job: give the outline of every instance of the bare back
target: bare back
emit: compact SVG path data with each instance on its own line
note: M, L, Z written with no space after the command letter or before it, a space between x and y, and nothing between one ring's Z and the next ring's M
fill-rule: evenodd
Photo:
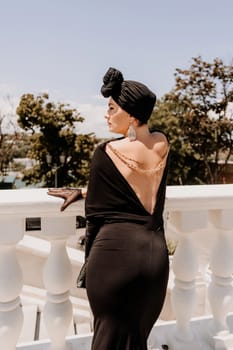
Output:
M134 191L145 209L152 215L155 206L158 189L162 178L168 152L168 143L166 137L162 134L157 132L155 133L149 133L143 139L130 142L126 139L117 140L107 143L106 151L119 171Z

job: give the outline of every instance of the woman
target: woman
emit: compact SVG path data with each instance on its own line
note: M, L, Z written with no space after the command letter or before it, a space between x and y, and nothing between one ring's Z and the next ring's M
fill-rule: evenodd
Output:
M86 278L87 294L94 317L94 332L92 346L92 350L146 350L148 336L162 309L166 292L169 271L168 254L164 235L163 216L169 148L166 137L160 132L150 132L146 124L151 114L157 97L144 85L135 81L124 80L122 72L110 67L104 77L101 91L104 97L109 97L108 110L106 118L110 131L124 136L103 143L98 146L94 154L88 186L86 195L85 208L87 221L86 240L86 257L87 261ZM61 196L65 199L62 210L73 201L81 197L81 189L74 191L61 193L50 189L49 194Z

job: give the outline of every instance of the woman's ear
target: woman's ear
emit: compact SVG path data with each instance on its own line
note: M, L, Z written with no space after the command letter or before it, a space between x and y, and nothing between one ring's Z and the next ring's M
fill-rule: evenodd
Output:
M136 127L138 126L138 119L134 118L136 117L130 116L130 123Z

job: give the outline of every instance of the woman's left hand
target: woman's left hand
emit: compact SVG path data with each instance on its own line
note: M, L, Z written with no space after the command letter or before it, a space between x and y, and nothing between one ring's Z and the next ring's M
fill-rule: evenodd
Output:
M83 198L82 194L82 190L80 188L74 189L76 188L51 188L53 189L49 189L47 193L52 196L58 197L64 199L64 203L62 205L60 210L63 211L72 203L78 200Z

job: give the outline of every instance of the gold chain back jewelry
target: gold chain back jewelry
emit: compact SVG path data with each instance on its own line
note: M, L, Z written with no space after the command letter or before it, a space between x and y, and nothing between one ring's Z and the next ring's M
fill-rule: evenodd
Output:
M160 171L160 170L164 168L164 160L159 163L155 168L149 169L143 169L138 166L140 165L134 165L136 164L129 163L129 161L134 162L138 164L142 164L141 163L123 154L109 144L108 145L108 146L113 153L128 167L140 173L156 173Z

